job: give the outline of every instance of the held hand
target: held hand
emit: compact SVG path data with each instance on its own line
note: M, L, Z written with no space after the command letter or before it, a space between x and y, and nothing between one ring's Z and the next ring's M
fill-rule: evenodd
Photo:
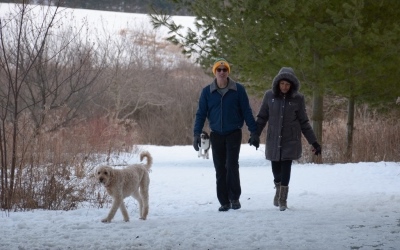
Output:
M251 145L249 146L255 146L257 151L258 148L260 143L260 139L258 135L254 133L251 133L248 143Z
M199 148L201 144L201 140L199 135L194 135L193 140L193 146L196 151L199 151Z
M318 142L314 142L312 145L314 149L311 151L313 151L316 156L317 154L317 156L321 154L322 150L320 144L319 146Z

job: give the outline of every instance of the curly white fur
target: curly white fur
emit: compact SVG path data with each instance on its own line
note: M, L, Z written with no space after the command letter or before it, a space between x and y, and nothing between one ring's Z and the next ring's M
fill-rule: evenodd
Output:
M113 199L113 203L108 215L106 218L102 219L102 222L109 223L115 215L116 211L120 208L125 222L129 222L129 218L127 210L123 201L125 197L131 196L137 200L139 204L140 219L146 220L149 210L149 185L150 181L149 174L152 163L152 157L149 152L142 152L140 156L141 162L146 156L147 160L147 164L137 164L129 166L123 169L115 169L109 166L101 166L97 168L96 173L98 181L104 185L108 193Z

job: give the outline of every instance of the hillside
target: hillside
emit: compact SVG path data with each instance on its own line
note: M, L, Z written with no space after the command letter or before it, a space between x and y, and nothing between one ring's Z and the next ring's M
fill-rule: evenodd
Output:
M162 10L171 15L190 15L186 10L177 10L171 2L167 0L117 0L113 1L101 0L69 0L65 1L61 1L60 6L64 7L82 9L97 10L110 11L132 13L152 13L152 5L157 9ZM37 4L46 4L47 1L41 0L34 0L30 3ZM0 3L17 3L23 1L6 1L2 0Z

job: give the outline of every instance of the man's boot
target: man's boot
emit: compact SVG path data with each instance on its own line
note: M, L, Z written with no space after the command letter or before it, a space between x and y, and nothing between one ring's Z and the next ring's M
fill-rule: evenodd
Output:
M273 202L274 206L278 207L279 205L279 197L281 184L280 182L276 183L278 182L274 182L276 191Z
M287 208L287 203L288 191L289 187L287 186L281 186L280 189L279 199L279 203L280 211L285 211Z

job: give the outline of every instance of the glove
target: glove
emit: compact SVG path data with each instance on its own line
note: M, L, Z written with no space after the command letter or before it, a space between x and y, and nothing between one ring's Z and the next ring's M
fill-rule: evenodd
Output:
M199 146L200 148L201 142L200 135L194 135L193 140L193 146L196 151L199 151Z
M248 142L250 145L251 146L255 146L257 151L258 148L260 143L260 139L258 135L255 133L251 133L250 137L248 141Z
M314 149L313 150L314 154L317 155L321 154L321 146L317 143L319 142L314 142L312 145Z

